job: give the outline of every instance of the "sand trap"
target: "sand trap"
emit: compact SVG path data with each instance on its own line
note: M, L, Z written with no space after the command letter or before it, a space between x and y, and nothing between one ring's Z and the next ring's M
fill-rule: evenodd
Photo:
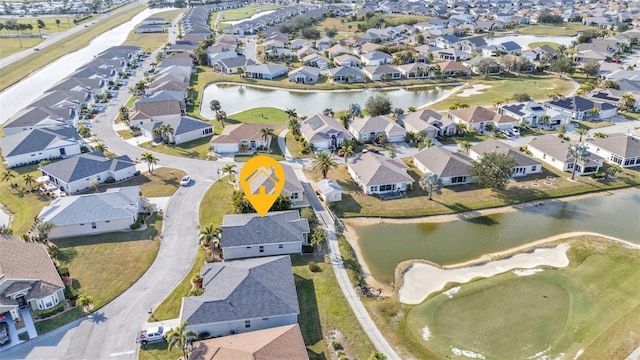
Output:
M569 244L562 244L552 248L541 248L529 253L518 254L506 259L481 264L476 266L451 269L442 269L431 265L420 263L413 264L404 275L404 282L399 292L399 300L406 304L419 304L429 295L442 289L447 283L454 282L462 284L479 277L490 277L508 271L516 269L530 269L545 265L555 267L564 267L570 264L565 252L569 249Z
M460 287L458 286L456 287L454 287L444 292L444 294L450 298L453 298L453 294L454 296L460 289Z
M462 97L468 97L482 93L482 91L492 87L491 85L481 84L475 84L459 93L455 96Z
M452 353L458 356L463 356L468 358L477 359L485 359L485 356L482 354L476 353L472 351L466 350L462 350L454 347L453 349L452 347Z
M530 276L543 271L543 269L527 269L525 270L514 270L513 273L518 276L522 277L523 276Z
M429 340L431 336L431 333L428 327L424 327L423 329L422 336L425 341Z

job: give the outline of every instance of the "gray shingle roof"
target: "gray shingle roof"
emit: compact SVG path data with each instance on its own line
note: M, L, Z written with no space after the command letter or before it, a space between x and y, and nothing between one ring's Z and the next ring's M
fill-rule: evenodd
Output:
M560 161L564 162L571 161L569 154L569 147L571 143L563 140L552 134L548 134L535 139L526 146L534 148ZM588 161L598 162L598 163L602 164L602 158L596 155L589 153L591 154L587 157ZM583 164L583 160L578 163Z
M307 219L300 219L298 210L289 210L291 211L273 212L269 212L266 216L262 217L255 213L247 214L241 214L225 215L221 226L222 232L221 247L248 246L263 244L271 244L293 242L302 242L304 239L304 234L309 232L309 225Z
M136 167L133 162L127 155L111 159L106 158L100 151L81 154L46 165L40 169L44 172L53 176L58 179L68 183L95 175L109 170L116 171L129 167Z
M392 159L380 154L376 154L369 152L364 154L360 157L347 165L354 171L366 187L406 182L413 183L413 178L407 174L408 167L401 160L397 158Z
M414 161L421 163L425 167L440 177L465 176L469 175L473 160L461 154L450 151L438 146L432 146L434 147L427 148L419 152L414 155Z
M346 139L352 139L351 135L338 121L331 117L321 114L316 114L307 119L300 124L300 133L309 141L330 139L329 133L342 134L342 137Z
M13 156L32 153L42 151L59 142L64 142L64 145L69 145L73 143L80 143L82 139L73 127L52 126L50 127L37 128L32 130L19 132L13 135L7 136L0 139L0 147L4 156Z
M181 322L185 321L190 325L207 324L248 319L271 317L283 315L300 314L295 285L289 256L276 256L205 264L201 271L203 278L204 295L183 298L180 318Z
M589 141L593 146L599 147L624 158L636 157L640 156L640 139L624 134L619 133L615 134L611 134L606 138L597 138Z
M379 132L384 132L388 133L401 132L406 131L396 123L388 116L382 115L383 116L367 117L355 119L350 126L360 134L368 134L372 132L378 133Z
M492 139L487 139L473 146L470 150L481 156L489 152L494 152L498 153L507 154L515 158L516 162L516 166L522 166L541 165L539 162L529 157L507 145L499 141Z
M194 118L182 116L180 119L175 131L174 135L178 135L188 133L192 131L199 130L203 130L208 128L212 128L211 124Z

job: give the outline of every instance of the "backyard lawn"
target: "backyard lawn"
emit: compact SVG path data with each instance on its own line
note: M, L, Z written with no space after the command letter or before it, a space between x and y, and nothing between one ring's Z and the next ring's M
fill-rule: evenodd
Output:
M186 173L181 170L172 168L160 167L154 169L154 173L152 174L145 172L138 176L121 182L109 184L103 184L98 187L98 191L102 192L109 188L116 188L126 186L140 186L143 196L148 197L160 197L171 196L179 187L180 180ZM89 194L95 191L92 189L82 193Z
M167 24L162 26L166 29L164 33L136 33L135 29L132 30L125 41L122 45L137 46L143 47L144 51L148 52L152 52L154 51L168 42L168 31L171 31ZM185 11L184 9L176 9L157 13L152 16L155 18L162 18L170 22L174 20L177 16Z
M596 27L583 25L579 22L569 22L557 25L535 24L520 26L516 30L518 34L523 35L552 36L571 36L575 35L579 32L590 29L599 29Z
M233 9L226 10L221 13L221 21L231 21L245 19L250 17L259 12L277 9L282 8L282 6L270 5L250 5L244 7ZM215 19L217 14L214 14L211 16L212 24Z
M209 141L211 137L207 137L201 138L175 145L160 144L156 144L150 141L139 145L139 147L156 152L174 156L177 156L195 159L208 160L216 160L215 156L209 155L210 149Z

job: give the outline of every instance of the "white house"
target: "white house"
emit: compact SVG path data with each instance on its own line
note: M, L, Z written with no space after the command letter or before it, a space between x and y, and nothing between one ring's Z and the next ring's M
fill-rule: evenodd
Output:
M588 149L590 152L603 158L610 163L619 165L624 168L640 166L640 139L635 137L620 133L610 134L605 138L601 138L591 139L586 142Z
M295 324L300 313L290 256L273 256L211 263L206 263L201 270L204 292L201 296L183 297L179 320L188 324L186 330L200 334L206 332L212 337L231 335L281 326Z
M357 118L349 124L349 132L359 141L371 142L375 141L378 134L385 134L388 142L404 142L407 131L386 115L381 116Z
M581 120L589 118L594 118L607 119L617 114L617 106L606 102L597 102L590 99L579 96L573 96L571 97L547 101L543 104L549 108L554 109L561 113L573 118L577 120ZM597 109L597 113L593 113L593 109Z
M87 235L126 230L130 230L130 225L134 223L142 209L145 201L140 198L140 186L125 187L108 189L103 193L97 193L55 198L50 205L44 207L38 216L38 221L49 222L55 225L48 236L53 239L74 236Z
M494 139L486 139L470 148L469 155L472 159L478 161L487 153L492 152L506 154L514 158L516 162L513 168L511 177L520 177L542 172L542 166L540 163L526 155L499 141Z
M298 210L288 210L290 211L270 212L263 217L255 213L243 214L225 215L221 228L222 232L221 245L224 259L229 260L243 258L289 254L300 254L302 250L302 244L308 243L309 225L307 219L301 219Z
M570 143L551 134L547 134L538 138L527 144L527 147L533 157L540 159L550 165L562 171L569 172L573 172L574 161L569 154L569 149ZM583 175L597 173L602 165L604 159L591 153L586 160L581 160L576 163L576 174Z
M360 188L368 195L375 194L396 193L405 191L410 188L414 181L412 177L407 174L408 166L397 158L391 159L383 155L367 152L347 165L348 172Z
M425 174L430 172L436 174L441 180L444 186L473 183L473 179L470 173L473 160L460 153L450 151L440 146L433 146L420 151L413 156L414 164L419 170Z
M48 127L36 128L0 138L0 148L6 164L9 168L30 164L38 163L43 160L49 160L76 155L81 153L81 147L84 142L73 127L69 126L54 126Z
M353 138L352 136L338 121L331 117L321 114L317 114L312 116L300 123L300 132L305 139L317 149L336 149L340 147L345 140L349 140Z
M211 147L213 152L217 154L248 152L252 153L261 148L270 148L271 136L269 136L265 139L261 131L265 126L261 124L241 123L239 124L233 124L225 126L221 134L213 136L210 142Z
M323 179L316 184L320 193L320 196L324 202L336 202L341 201L342 194L343 190L341 186L340 186L338 182L332 179Z
M119 181L133 177L136 171L135 164L127 155L111 159L107 158L100 151L81 154L55 162L49 164L39 168L43 176L47 176L50 182L58 186L59 189L68 193L74 193L94 187L91 180L97 179L98 183L103 183L108 179Z
M501 105L498 109L498 113L510 116L518 120L518 125L521 121L525 121L529 126L536 127L555 127L561 125L568 125L571 117L533 101L529 101L525 102ZM545 116L547 116L548 120L545 120Z

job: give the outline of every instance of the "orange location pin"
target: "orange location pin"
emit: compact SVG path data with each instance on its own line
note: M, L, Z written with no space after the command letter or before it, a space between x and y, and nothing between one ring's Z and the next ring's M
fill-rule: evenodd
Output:
M285 183L285 175L282 167L275 159L265 156L255 156L248 161L242 168L239 175L239 180L240 186L250 203L261 217L265 216L282 191Z

